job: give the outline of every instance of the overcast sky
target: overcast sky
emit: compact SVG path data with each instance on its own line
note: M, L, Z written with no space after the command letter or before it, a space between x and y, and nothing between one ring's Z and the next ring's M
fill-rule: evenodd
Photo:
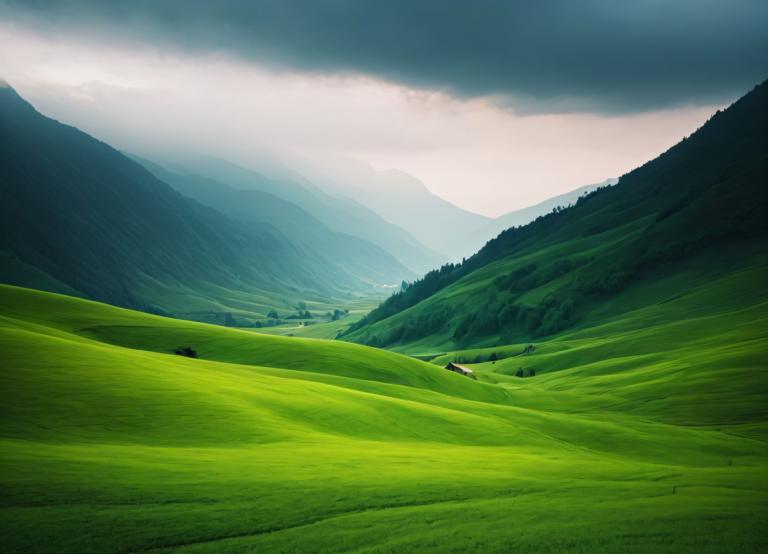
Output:
M292 0L221 2L135 0L131 2L0 0L0 74L44 113L77 126L118 147L143 154L189 148L247 164L250 157L261 150L315 158L353 156L380 168L397 168L414 174L437 194L467 209L496 216L580 186L620 175L656 155L699 127L714 110L729 103L768 76L768 2L740 0L686 0L497 2Z

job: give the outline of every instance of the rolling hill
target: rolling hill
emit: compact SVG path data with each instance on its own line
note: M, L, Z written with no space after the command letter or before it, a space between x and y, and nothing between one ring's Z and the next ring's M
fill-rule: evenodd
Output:
M184 196L111 147L74 128L44 117L7 85L0 88L0 165L3 173L0 182L0 279L8 283L28 285L110 302L117 305L199 319L220 318L226 311L247 316L264 316L272 306L288 307L298 298L315 301L322 295L341 295L357 291L369 291L373 283L390 284L411 273L390 256L351 239L338 239L331 247L343 246L344 261L331 262L327 256L337 254L289 240L276 226L256 221L242 222ZM305 221L305 232L312 232L312 221Z
M702 128L657 158L621 177L617 185L599 190L579 199L575 207L559 209L523 227L506 230L463 264L441 267L392 297L356 324L346 339L416 352L460 349L536 340L565 331L592 326L652 304L660 304L702 290L719 280L764 267L768 226L768 83L763 83L724 111L716 113Z
M492 362L476 365L477 382L398 354L342 342L267 336L229 328L163 318L60 295L0 285L0 351L3 357L3 398L0 425L0 548L5 552L172 551L191 552L357 552L433 551L448 552L747 552L765 543L767 432L765 421L764 332L750 323L766 321L766 303L714 318L703 316L709 330L730 329L717 340L674 350L671 330L647 318L640 334L621 323L542 344L527 363L561 365L562 370L518 380ZM181 347L193 348L197 359L172 354ZM741 283L719 285L731 296Z

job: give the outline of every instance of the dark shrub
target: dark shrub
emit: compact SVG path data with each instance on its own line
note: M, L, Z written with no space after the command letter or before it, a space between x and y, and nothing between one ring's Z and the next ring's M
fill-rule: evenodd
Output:
M198 356L196 351L189 346L185 347L179 348L174 351L177 355L193 358L197 358Z

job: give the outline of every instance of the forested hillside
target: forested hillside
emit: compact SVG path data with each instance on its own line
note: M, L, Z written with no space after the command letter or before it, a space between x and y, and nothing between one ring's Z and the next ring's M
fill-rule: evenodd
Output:
M414 344L432 335L434 344L443 347L511 341L546 336L601 317L608 311L615 312L635 306L627 299L634 287L656 288L652 296L654 302L686 291L685 279L674 279L703 260L701 278L738 271L755 263L765 250L768 219L768 83L763 83L723 112L716 113L702 128L657 158L627 174L615 186L602 188L580 199L572 209L558 209L528 225L503 232L462 264L442 266L393 296L356 325L346 338L384 346Z

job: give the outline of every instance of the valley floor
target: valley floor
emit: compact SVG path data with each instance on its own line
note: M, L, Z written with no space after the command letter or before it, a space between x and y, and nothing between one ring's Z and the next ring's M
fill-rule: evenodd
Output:
M666 302L663 320L654 306L592 329L582 329L538 345L533 353L517 356L525 345L442 355L431 364L394 353L341 342L278 336L158 317L68 297L0 285L0 348L3 380L0 431L0 551L7 552L627 552L761 552L768 544L768 437L765 366L768 302L725 280L706 293L714 300L704 307L694 295ZM474 365L477 382L443 370L439 365L458 356L487 357L493 349L499 359ZM536 367L536 378L514 377L519 367ZM197 360L172 354L184 346L196 350ZM728 278L752 282L765 276L745 273Z

